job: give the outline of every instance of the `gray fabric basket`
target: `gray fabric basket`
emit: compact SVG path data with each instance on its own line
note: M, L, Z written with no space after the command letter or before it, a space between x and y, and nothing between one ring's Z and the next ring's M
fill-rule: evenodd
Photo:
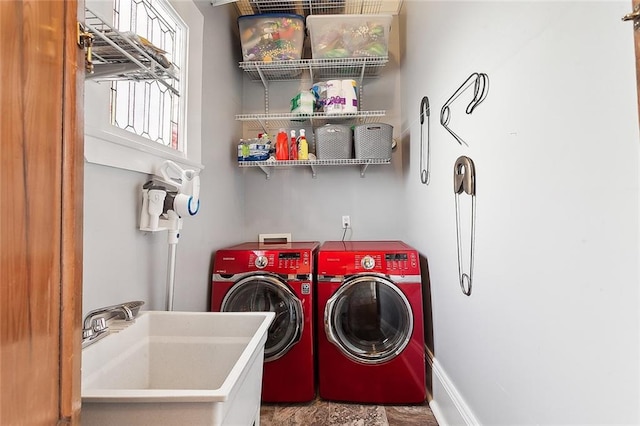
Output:
M345 125L339 125L329 124L315 129L316 153L317 159L349 159L353 158L353 152L352 131L350 127Z
M368 124L355 126L354 131L354 136L355 158L360 159L390 159L392 150L392 142L393 126L383 123L376 123L372 124Z

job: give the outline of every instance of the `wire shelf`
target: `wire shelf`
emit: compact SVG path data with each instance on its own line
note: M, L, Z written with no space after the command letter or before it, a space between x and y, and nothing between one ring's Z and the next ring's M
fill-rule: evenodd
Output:
M239 161L238 164L240 168L259 167L265 174L267 179L270 179L272 168L308 167L311 169L314 179L317 173L316 166L340 166L359 165L361 178L365 176L365 172L369 165L383 165L392 163L390 157L388 159L335 159L313 160L292 160L270 161Z
M165 63L166 59L157 56L155 52L140 44L135 38L122 33L110 25L103 19L86 7L84 24L94 36L92 47L92 59L95 69L94 74L87 74L85 78L100 81L127 80L157 80L174 93L179 94L172 81L178 82L178 77L170 64Z
M243 70L250 80L263 82L265 90L266 111L268 111L268 82L273 81L300 80L307 77L312 81L323 79L358 79L361 86L365 78L379 76L381 70L389 61L388 56L376 57L306 59L268 62L254 61L239 62L239 66ZM403 0L239 0L235 3L238 15L249 15L265 13L292 13L304 16L330 14L378 14L383 13L398 14ZM352 114L330 115L318 112L307 115L286 113L250 114L236 115L236 120L245 122L245 130L261 130L265 132L275 128L305 128L310 125L315 128L330 123L353 125L376 123L386 115L386 111L360 111ZM368 165L382 165L392 163L390 159L337 159L270 161L242 161L237 164L242 168L259 167L269 179L273 170L277 168L306 167L310 168L315 179L316 168L323 166L360 166L360 176L364 177Z
M303 16L325 14L378 14L382 10L392 7L395 11L399 8L398 1L380 0L239 0L236 4L237 11L241 15L247 15L265 13L295 13Z
M262 61L248 61L240 62L240 66L253 81L284 81L298 78L304 70L309 72L311 80L318 78L362 78L378 76L381 70L388 62L388 57L379 57L345 58L335 59L308 59L266 62Z
M322 126L329 123L338 123L348 125L367 124L379 122L380 118L386 116L386 111L380 110L378 111L360 111L357 113L334 115L330 115L320 112L308 115L303 115L291 113L251 114L242 114L236 115L235 120L238 121L248 122L248 130L261 130L267 133L269 129L286 128L300 128L305 127L310 124L312 127Z
M241 167L257 167L261 166L268 167L313 166L330 166L353 165L376 164L390 164L391 159L323 159L321 160L298 160L258 161L239 161L238 164Z

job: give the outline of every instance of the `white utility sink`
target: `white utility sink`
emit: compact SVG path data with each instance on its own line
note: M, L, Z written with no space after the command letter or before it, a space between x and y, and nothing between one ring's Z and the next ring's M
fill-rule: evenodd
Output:
M207 313L150 311L142 313L123 330L109 335L82 350L81 419L84 426L101 425L181 425L259 425L259 418L264 349L268 328L275 314L270 312L230 313Z

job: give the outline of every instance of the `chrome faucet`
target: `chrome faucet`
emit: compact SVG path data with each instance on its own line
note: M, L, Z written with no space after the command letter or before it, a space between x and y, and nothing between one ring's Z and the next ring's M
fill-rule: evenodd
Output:
M126 321L132 321L135 317L139 309L143 302L129 302L127 303L119 304L96 309L89 312L84 318L82 335L83 343L96 339L101 335L107 332L108 330L107 320L116 316L120 317Z

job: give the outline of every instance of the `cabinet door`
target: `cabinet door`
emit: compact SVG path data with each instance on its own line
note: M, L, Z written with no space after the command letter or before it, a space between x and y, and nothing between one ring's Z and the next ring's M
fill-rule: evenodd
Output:
M0 238L2 250L0 276L0 425L49 425L78 423L80 403L79 379L80 369L80 294L82 251L81 227L82 155L78 159L79 133L76 72L78 49L75 44L76 1L0 1L0 49L1 149L2 166L0 170Z

